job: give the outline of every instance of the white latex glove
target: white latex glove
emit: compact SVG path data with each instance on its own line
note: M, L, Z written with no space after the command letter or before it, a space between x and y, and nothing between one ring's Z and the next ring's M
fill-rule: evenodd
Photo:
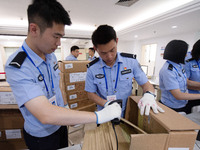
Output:
M64 108L70 109L68 104L67 104L63 106L65 107Z
M113 120L115 118L116 118L120 119L121 115L121 106L117 103L116 102L114 103L110 105L109 105L103 109L99 111L95 112L97 119L96 123L99 124L100 124Z
M140 110L140 114L143 115L144 113L144 109L145 111L145 115L147 115L148 117L150 110L150 108L152 108L154 112L154 113L158 113L158 111L163 112L165 111L160 107L158 106L155 100L155 98L152 94L148 93L145 93L138 103L138 106Z

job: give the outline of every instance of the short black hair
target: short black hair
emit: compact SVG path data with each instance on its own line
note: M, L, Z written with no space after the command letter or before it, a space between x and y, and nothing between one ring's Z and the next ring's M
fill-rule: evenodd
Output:
M95 49L92 47L88 48L93 51L95 54Z
M191 52L192 58L195 58L193 59L198 60L200 57L200 38L193 46L193 48Z
M75 45L71 47L71 52L77 50L75 49L79 49L79 47Z
M188 45L185 41L181 40L173 40L169 42L166 46L163 57L164 59L169 60L176 63L180 63L184 64L185 62L185 57L188 49Z
M117 38L116 33L113 27L108 25L101 25L93 32L92 37L92 41L94 46L97 47L98 44L105 44L111 41L111 40L115 40L115 42Z
M67 12L60 3L55 0L33 0L33 3L28 6L27 12L28 16L28 20L29 24L32 23L36 23L39 27L42 33L44 32L46 28L51 27L53 26L53 22L54 22L58 24L71 25L71 21L69 16Z

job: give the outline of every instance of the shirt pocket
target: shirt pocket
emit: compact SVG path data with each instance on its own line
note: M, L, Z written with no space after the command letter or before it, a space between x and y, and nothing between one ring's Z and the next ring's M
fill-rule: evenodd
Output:
M124 88L122 89L126 88L125 89L129 87L130 85L132 88L132 83L133 75L131 74L126 74L124 75L120 75L119 79L119 83L118 86L120 86L120 89Z
M100 78L102 79L95 78L94 81L94 83L97 87L100 93L101 91L101 93L104 92L106 93L106 87L105 78Z
M199 75L200 73L199 68L193 68L192 66L191 71L191 77L194 76Z
M54 71L53 69L53 76L52 74L53 78L53 83L55 88L59 88L60 72L59 69L58 69Z

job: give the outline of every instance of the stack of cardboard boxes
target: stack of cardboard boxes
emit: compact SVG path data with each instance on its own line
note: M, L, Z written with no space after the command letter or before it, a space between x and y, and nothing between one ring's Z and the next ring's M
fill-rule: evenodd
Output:
M25 142L23 138L23 133L22 135L24 120L19 109L10 87L8 83L6 82L0 82L0 149L12 150L17 149L27 149Z
M96 104L88 99L87 94L88 93L84 90L85 88L85 82L87 69L86 65L90 62L88 61L61 61L63 62L59 62L59 68L61 72L60 75L61 77L60 82L60 86L62 93L65 105L68 104L69 106L69 108L78 110L91 111L95 111L96 109Z

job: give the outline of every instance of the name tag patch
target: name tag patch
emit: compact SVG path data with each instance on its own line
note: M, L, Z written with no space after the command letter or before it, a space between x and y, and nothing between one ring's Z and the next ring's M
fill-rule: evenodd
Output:
M198 68L198 65L194 65L191 67L195 68Z
M44 80L42 75L40 74L38 77L38 81L43 81Z
M55 72L58 68L58 64L55 64L54 68L53 66L54 70Z
M131 69L129 69L121 71L122 76L123 75L126 74L131 73Z
M104 78L104 74L99 74L95 75L95 77L99 79Z

